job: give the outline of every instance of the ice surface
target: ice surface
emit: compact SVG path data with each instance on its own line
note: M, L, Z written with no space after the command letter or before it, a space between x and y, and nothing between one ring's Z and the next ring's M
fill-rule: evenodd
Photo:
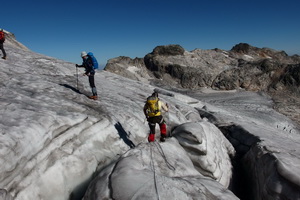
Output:
M296 124L289 119L273 110L272 108L273 104L270 98L262 93L257 93L242 91L238 91L233 93L228 92L224 93L214 93L204 92L196 94L194 93L190 95L207 103L201 111L203 117L206 116L218 126L224 126L228 125L230 133L228 134L237 151L246 151L243 161L247 174L251 179L253 199L299 199L300 194L299 179L300 170L299 166L300 162L300 134Z
M234 156L235 151L231 144L223 136L220 130L212 124L207 122L189 122L191 123L186 123L179 126L172 132L172 135L177 138L179 142L188 153L196 168L203 174L216 180L222 184L226 187L228 187L231 179L232 173L232 166L229 155ZM214 148L217 146L219 148Z
M172 199L176 200L187 199L208 199L211 197L218 199L238 199L229 191L224 189L221 185L209 178L203 176L195 169L193 164L186 152L178 143L175 139L170 139L163 143L154 142L149 144L145 143L139 145L134 149L126 153L116 162L108 168L103 171L95 180L87 192L85 198L90 200L97 199L104 199L109 198L126 200L133 199Z
M77 199L82 195L95 174L131 148L140 144L147 144L147 137L149 130L142 110L147 96L151 94L155 88L147 84L127 79L104 71L96 72L95 80L100 100L92 101L85 96L91 94L87 78L80 75L82 71L78 70L78 86L75 64L69 63L42 55L16 48L12 45L7 45L8 60L0 60L1 91L0 148L1 167L0 172L0 188L6 189L16 200L43 199L59 200L72 198ZM188 122L201 120L198 112L193 106L203 106L200 102L192 106L188 103L198 101L186 96L178 94L173 96L159 95L162 100L169 103L171 110L166 117L169 123L168 131L173 126ZM189 181L198 182L198 187L205 188L199 178L201 174L195 170L190 160L180 160L184 163L176 162L176 176L181 174L186 178L174 181L174 185L188 184ZM211 193L215 189L215 194L224 193L231 197L235 196L219 183L211 183ZM125 181L129 178L144 181L143 175L139 176L125 164L124 170L138 176L128 177ZM197 190L192 186L186 191L181 191L182 197L197 194ZM172 152L168 152L170 156L177 153L178 144L173 142ZM126 159L128 163L141 161ZM205 183L211 181L201 176ZM115 195L121 194L121 189L117 184L119 191ZM185 169L186 162L188 162L189 170ZM189 180L188 175L197 176ZM149 187L153 188L153 183L149 183ZM140 185L130 185L134 188Z
M13 200L13 198L6 190L2 189L0 189L0 199L3 200Z
M155 88L142 82L129 80L105 71L97 71L95 81L100 100L92 101L85 96L91 94L87 78L82 76L81 68L77 71L74 64L31 52L13 42L7 42L5 46L8 56L8 60L0 60L0 164L0 184L2 199L13 197L17 200L47 199L51 200L72 199L80 199L95 175L99 174L90 185L87 194L95 197L132 198L156 199L158 194L163 199L192 199L198 198L237 199L227 188L231 176L229 158L233 153L233 149L217 128L229 126L230 137L236 141L237 147L245 145L248 149L244 159L244 163L249 163L249 171L256 180L254 186L257 199L279 198L281 195L288 199L299 199L299 140L299 131L290 120L272 110L272 100L260 93L235 92L227 93L193 93L188 96L168 91L161 93L160 98L170 105L170 112L165 114L169 132L175 128L179 143L174 137L161 145L167 162L157 147L148 144L147 139L149 129L142 111L146 97L152 93ZM154 149L152 158L150 148Z

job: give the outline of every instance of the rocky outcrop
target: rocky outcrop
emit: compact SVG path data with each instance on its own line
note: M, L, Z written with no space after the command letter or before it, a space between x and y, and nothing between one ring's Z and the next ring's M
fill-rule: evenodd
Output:
M277 61L265 59L266 60L260 60L256 62L247 62L243 60L239 60L239 63L237 67L232 69L226 70L217 75L211 87L215 89L230 90L240 88L240 87L249 90L256 91L261 90L265 90L272 84L273 80L279 78L278 75L282 70L283 66Z
M155 48L152 53L147 54L144 58L145 64L148 69L154 74L156 78L161 80L165 84L174 83L168 80L170 76L176 83L176 87L191 88L196 88L201 87L210 86L214 79L216 74L218 74L226 69L231 68L237 65L237 62L233 59L229 58L229 56L227 52L218 49L212 50L203 50L197 49L190 52L186 51L178 45L168 45L166 46L160 46Z
M251 90L266 90L270 86L274 85L274 81L278 81L282 76L285 71L285 68L290 65L300 63L300 57L296 55L292 57L288 56L284 51L277 51L267 48L261 48L253 47L245 43L236 44L230 51L224 51L219 49L209 50L201 50L197 49L190 52L185 51L185 54L159 54L157 49L169 49L167 48L174 49L173 45L158 47L151 53L146 55L144 59L147 68L155 74L159 74L158 78L163 79L165 74L168 74L175 79L177 79L180 87L188 88L211 87L215 89L223 89L227 90L232 89L243 88Z
M199 89L205 87L212 88L216 90L224 90L243 89L251 91L263 91L268 93L275 99L277 111L278 110L300 123L300 119L298 114L294 115L290 110L300 109L300 95L299 88L300 82L299 78L300 64L300 55L289 56L283 51L279 51L268 48L260 48L254 47L246 43L241 43L236 45L229 51L218 49L206 50L196 49L192 51L187 51L178 45L174 45L158 46L150 53L145 56L143 64L140 67L138 73L132 73L132 65L125 62L116 60L113 63L109 61L105 70L114 72L122 69L122 73L118 72L118 74L137 80L136 75L143 78L138 80L145 80L153 85L170 88L193 89ZM287 101L285 97L287 93L291 96L289 104L280 104L284 101ZM286 112L285 107L293 105Z
M109 61L104 69L129 78L137 80L136 73L140 77L147 79L154 84L167 85L177 88L197 89L203 87L211 87L218 90L228 90L242 88L254 91L267 91L271 88L286 88L293 79L293 84L300 84L297 78L297 66L300 62L300 56L296 55L292 56L288 56L284 51L278 51L268 48L257 48L245 43L236 44L230 51L225 51L220 49L206 50L196 49L190 52L185 50L179 45L174 45L158 46L150 53L145 56L143 61L137 58L133 59L122 57L109 60ZM133 70L132 66L136 66L136 70Z
M153 54L156 55L169 56L184 55L185 50L179 45L170 45L166 46L159 46L155 48L154 47Z
M144 59L140 58L131 59L131 58L123 56L122 56L108 60L107 64L106 65L104 70L109 71L122 76L128 78L135 80L144 81L144 82L151 78L151 74L146 68L144 63Z
M270 88L276 87L278 83L285 85L289 83L288 79L294 79L293 84L299 82L296 78L298 69L290 70L290 68L296 68L300 61L300 56L296 55L292 56L288 56L284 51L278 51L268 48L257 48L245 43L236 44L230 51L225 51L220 49L206 50L196 49L190 52L186 51L179 45L174 45L158 46L150 53L144 57L144 63L139 59L139 64L135 64L137 59L124 61L123 57L110 60L105 69L106 70L120 74L129 78L136 79L130 71L132 72L128 66L139 66L140 77L146 73L153 83L159 82L166 85L170 85L177 87L192 89L196 89L202 87L211 87L215 89L227 90L241 88L248 90L261 90L266 91ZM146 67L149 71L141 70ZM288 70L289 74L285 74Z
M246 43L242 43L235 45L229 52L233 54L231 55L236 58L243 58L247 60L247 56L249 61L250 60L254 60L269 59L276 60L282 63L290 63L299 62L299 57L298 55L298 59L296 55L292 57L288 56L287 52L282 51L278 51L268 48L260 48L254 47Z

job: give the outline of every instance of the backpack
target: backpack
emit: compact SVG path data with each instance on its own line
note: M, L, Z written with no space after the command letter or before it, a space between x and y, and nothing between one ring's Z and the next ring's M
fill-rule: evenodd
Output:
M92 52L90 52L86 55L88 55L88 57L90 57L93 63L93 65L94 69L98 69L99 65L98 67L98 63Z
M147 102L146 103L148 107L147 112L147 113L149 117L160 116L161 114L159 106L159 98L152 96L151 96L147 98Z
M0 31L0 41L3 42L5 41L5 35L3 31Z

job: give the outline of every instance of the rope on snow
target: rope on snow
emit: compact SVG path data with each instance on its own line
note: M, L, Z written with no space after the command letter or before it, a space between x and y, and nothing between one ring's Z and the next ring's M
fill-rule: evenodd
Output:
M157 185L156 174L154 165L153 156L153 147L152 149L153 144L151 142L150 145L150 150L151 160L151 164L154 174L154 184L156 192L157 198L159 200L160 199L159 196Z

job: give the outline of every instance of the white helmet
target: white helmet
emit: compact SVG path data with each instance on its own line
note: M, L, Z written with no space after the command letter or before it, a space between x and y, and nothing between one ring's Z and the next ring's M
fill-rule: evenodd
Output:
M87 54L84 50L82 53L81 51L81 57L87 56Z

